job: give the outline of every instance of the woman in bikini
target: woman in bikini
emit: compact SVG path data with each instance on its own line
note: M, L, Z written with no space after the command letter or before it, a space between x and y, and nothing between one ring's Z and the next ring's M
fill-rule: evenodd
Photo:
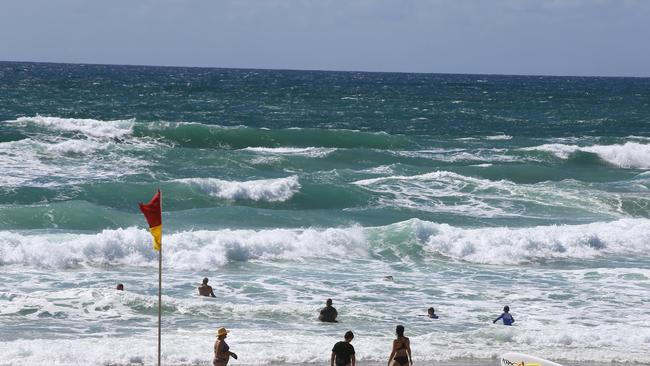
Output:
M228 363L231 356L235 359L239 358L234 352L230 352L228 344L225 342L228 332L225 328L222 327L217 330L217 339L214 346L214 353L213 366L226 366Z
M388 366L405 366L412 363L411 351L409 338L404 336L404 328L401 324L396 327L396 332L397 338L393 342L392 351L389 357Z

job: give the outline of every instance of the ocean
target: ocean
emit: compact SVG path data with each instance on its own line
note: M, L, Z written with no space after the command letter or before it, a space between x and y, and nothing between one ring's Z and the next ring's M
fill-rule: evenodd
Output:
M327 364L332 345L351 329L359 363L387 362L396 324L403 324L411 341L415 363L495 364L503 352L525 352L568 365L621 362L650 364L650 78L634 78L466 75L185 68L0 62L0 365L153 365L156 359L157 315L157 257L137 202L148 202L159 188L163 198L163 289L162 356L164 365L209 365L217 327L230 328L228 343L240 357L233 365L282 363ZM330 297L339 313L339 324L318 323L318 311ZM508 304L516 321L512 327L491 323ZM208 276L217 298L199 298L196 287ZM436 308L437 321L425 317L428 306ZM124 283L125 291L115 291L116 283Z

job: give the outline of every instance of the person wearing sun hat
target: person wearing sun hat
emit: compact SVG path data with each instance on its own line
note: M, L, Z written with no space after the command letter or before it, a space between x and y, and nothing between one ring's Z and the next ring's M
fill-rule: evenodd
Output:
M229 347L225 340L229 332L225 327L220 327L217 331L217 339L214 346L214 353L213 366L225 366L228 364L230 357L236 359L239 357L233 352L229 352Z

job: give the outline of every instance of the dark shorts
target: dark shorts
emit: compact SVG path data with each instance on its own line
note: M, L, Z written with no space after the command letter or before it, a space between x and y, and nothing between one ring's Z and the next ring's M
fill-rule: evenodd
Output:
M404 356L399 356L401 357L394 357L394 362L395 360L398 364L403 366L408 364L408 357Z

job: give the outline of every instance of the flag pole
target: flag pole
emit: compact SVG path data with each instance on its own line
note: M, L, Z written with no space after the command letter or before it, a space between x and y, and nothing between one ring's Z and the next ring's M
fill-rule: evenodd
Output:
M158 366L161 366L161 304L162 282L162 238L162 234L161 236L158 262L159 266L158 277L159 282L158 289L158 339L157 354ZM160 200L161 224L162 226L162 197L161 195Z
M159 253L159 266L158 277L159 281L158 292L158 349L157 347L158 366L162 365L161 364L161 293L162 271L161 272L162 265L162 244Z

